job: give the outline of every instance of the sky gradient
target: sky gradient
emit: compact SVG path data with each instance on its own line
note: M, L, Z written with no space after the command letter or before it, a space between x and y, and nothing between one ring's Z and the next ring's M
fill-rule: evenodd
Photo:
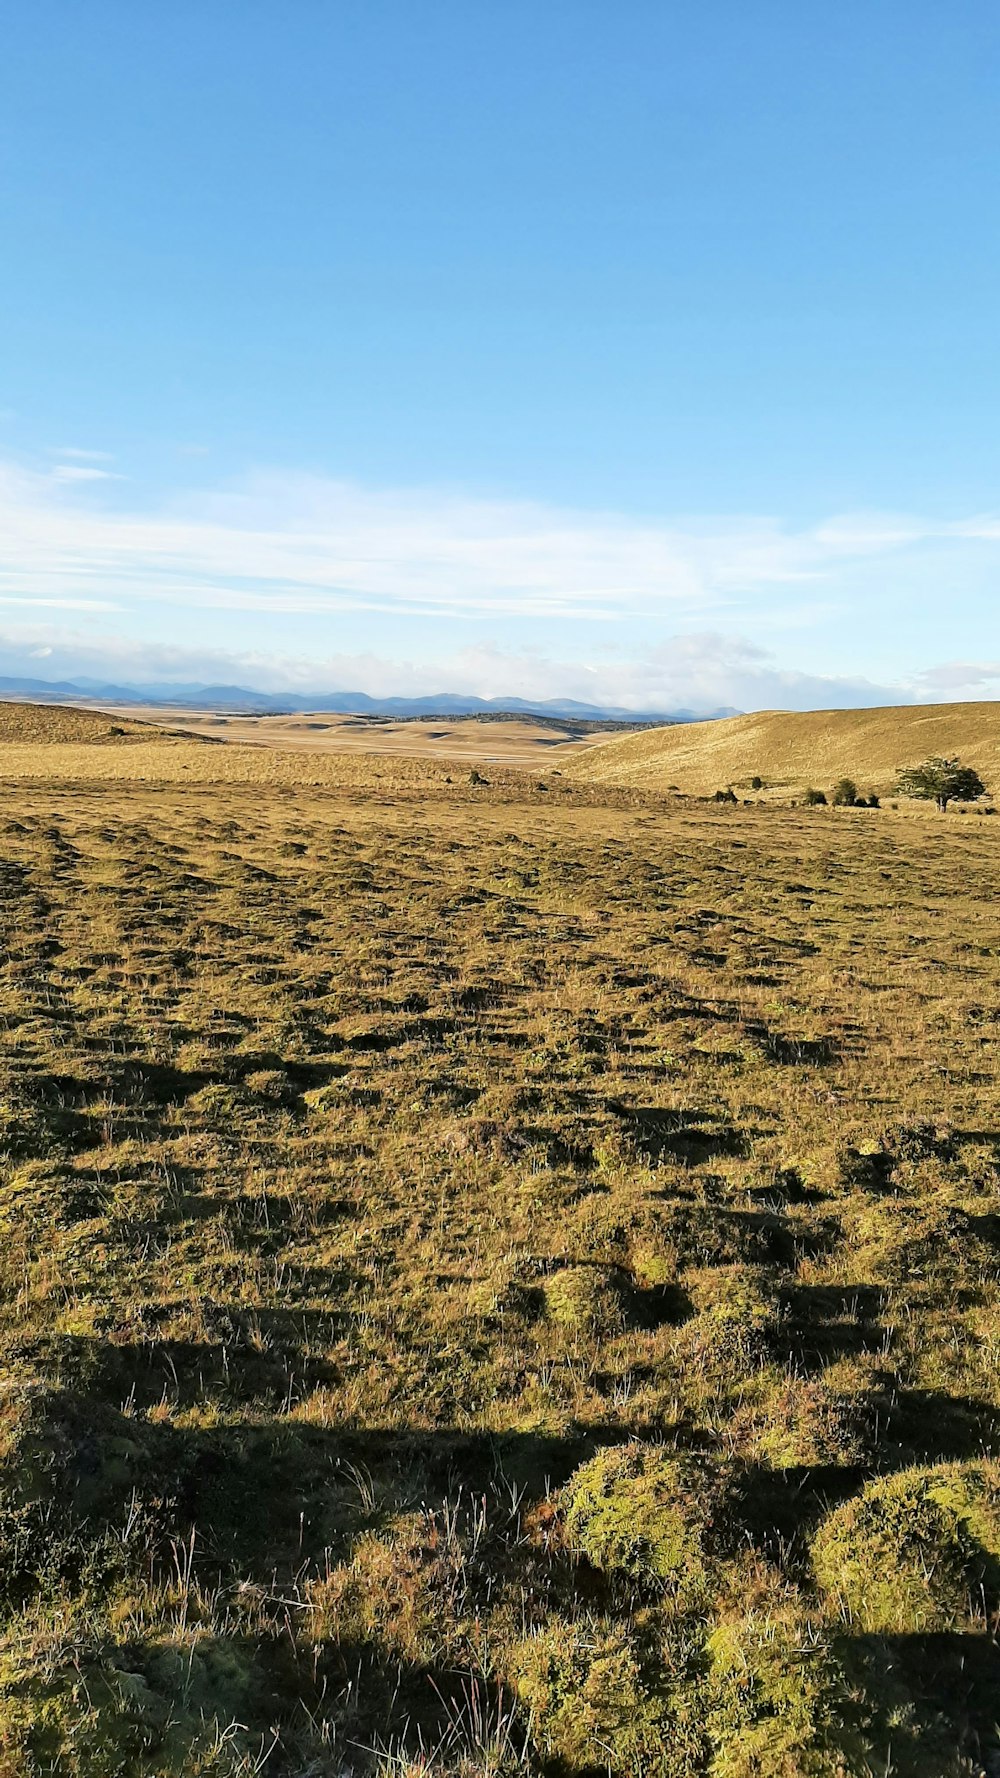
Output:
M0 674L232 680L273 688L570 696L646 709L825 705L1000 695L996 586L1000 567L1000 229L1000 14L992 4L647 3L576 0L169 1L36 0L6 16L0 81Z

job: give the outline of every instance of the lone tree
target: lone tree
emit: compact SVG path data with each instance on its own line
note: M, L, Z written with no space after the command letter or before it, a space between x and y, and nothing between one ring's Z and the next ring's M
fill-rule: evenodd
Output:
M943 812L951 800L971 801L985 794L985 786L976 771L971 767L963 766L958 758L932 757L919 765L906 768L900 772L896 788L899 795L934 801Z

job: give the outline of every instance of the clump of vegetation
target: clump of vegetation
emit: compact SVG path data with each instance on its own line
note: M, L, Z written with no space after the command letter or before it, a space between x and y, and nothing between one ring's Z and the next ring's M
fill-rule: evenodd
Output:
M675 1348L680 1362L695 1374L720 1386L735 1385L766 1363L777 1326L775 1303L755 1268L733 1266L702 1274L693 1287L699 1312L679 1330Z
M899 773L896 788L897 794L917 799L934 801L943 813L951 801L974 801L988 792L977 772L971 767L964 766L957 757L950 758L935 756L918 765L906 768Z
M938 1283L946 1289L963 1282L971 1284L988 1269L992 1258L962 1207L924 1193L916 1201L906 1198L876 1199L851 1211L847 1219L855 1251L869 1278L900 1286L908 1281Z
M471 1315L501 1326L506 1319L528 1323L534 1320L543 1312L544 1296L538 1280L530 1276L526 1267L514 1257L499 1263L487 1278L476 1281L468 1291L468 1307Z
M833 788L830 800L833 806L843 806L852 807L857 805L859 801L859 794L857 785L852 779L845 777L839 780Z
M570 1546L584 1555L598 1568L642 1584L655 1584L683 1603L694 1604L705 1599L707 1584L707 1544L721 1495L718 1476L702 1461L662 1446L634 1443L605 1449L575 1472L565 1490L567 1538Z
M711 1770L714 1778L758 1778L765 1773L775 1778L860 1778L866 1768L849 1727L850 1687L826 1636L791 1599L765 1599L745 1615L725 1619L709 1637L709 1725L716 1751Z
M944 1467L937 1469L913 1469L873 1481L826 1519L815 1537L812 1554L816 1577L834 1608L851 1624L871 1633L920 1634L967 1625L980 1615L986 1592L995 1599L1000 1556L1000 1494L995 1474Z
M732 787L728 787L725 789L719 789L714 794L713 801L718 804L738 804L738 799Z
M551 1320L568 1330L595 1336L606 1336L622 1331L628 1322L631 1294L627 1277L619 1269L590 1264L559 1268L544 1280L543 1291L545 1310Z
M745 1418L755 1435L754 1448L762 1458L777 1469L838 1465L852 1466L863 1460L868 1444L866 1420L857 1400L834 1391L822 1379L792 1378L768 1397L762 1420L759 1410L750 1409Z
M802 800L804 805L810 807L827 805L827 797L823 791L810 785L804 790Z
M862 820L823 823L822 845L805 845L801 814L661 801L630 791L492 769L488 790L419 763L297 754L282 779L270 753L104 734L34 750L30 786L7 781L0 854L0 1763L16 1778L226 1778L365 1770L451 1778L610 1768L616 1778L800 1778L811 1771L949 1778L996 1764L998 1484L990 1461L1000 1409L999 1146L983 1109L997 1098L1000 969L995 930L995 847L981 824L898 820L876 842Z
M895 1168L895 1156L884 1144L881 1137L862 1141L856 1144L848 1142L838 1143L833 1157L837 1184L852 1190L859 1189L874 1193L888 1190L892 1182Z
M928 1119L910 1119L888 1127L883 1136L885 1148L896 1161L915 1162L930 1159L951 1163L959 1157L955 1129L948 1122L938 1122Z
M315 1640L374 1643L418 1664L456 1653L469 1626L464 1620L470 1584L466 1556L454 1520L426 1511L399 1517L387 1535L367 1534L358 1540L350 1561L309 1584L308 1601Z
M701 1682L702 1652L700 1635L684 1624L660 1620L653 1614L637 1614L629 1628L597 1618L553 1623L523 1642L515 1651L511 1665L517 1694L530 1713L533 1731L543 1751L563 1761L570 1770L601 1768L620 1773L648 1773L653 1778L695 1778L707 1772L710 1750Z

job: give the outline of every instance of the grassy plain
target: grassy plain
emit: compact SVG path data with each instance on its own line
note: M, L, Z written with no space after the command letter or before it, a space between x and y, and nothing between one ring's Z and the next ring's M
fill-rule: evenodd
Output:
M0 846L0 1315L2 1319L0 1759L2 1778L187 1778L187 1774L317 1778L363 1770L649 1774L656 1778L947 1778L999 1771L1000 1447L1000 975L994 822L876 812L713 807L507 772L474 786L442 764L124 739L5 750Z
M606 742L591 756L568 763L567 770L581 778L663 792L674 786L686 793L707 794L730 785L747 790L754 776L764 779L763 794L786 800L810 784L826 789L845 775L869 791L889 792L900 769L933 755L960 756L964 763L977 769L988 786L1000 785L1000 705L996 701L944 705L798 713L758 712L719 721L688 723L642 731Z
M108 720L140 722L178 734L211 741L288 750L306 750L315 755L332 750L505 765L550 768L574 754L598 745L623 725L527 716L492 716L425 719L398 719L320 711L280 715L258 715L150 705L107 710Z

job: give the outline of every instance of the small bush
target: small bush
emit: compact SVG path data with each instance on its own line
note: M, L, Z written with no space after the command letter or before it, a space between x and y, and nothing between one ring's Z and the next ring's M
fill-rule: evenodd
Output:
M733 790L730 787L724 790L717 790L714 794L713 801L718 804L736 804L738 800Z
M857 785L850 779L845 777L838 781L831 792L831 801L834 806L857 806L859 798Z
M696 1604L704 1595L706 1584L705 1542L719 1498L719 1483L704 1463L666 1448L635 1443L605 1449L575 1472L565 1491L567 1541L602 1571L621 1574L637 1582L652 1582L688 1605Z
M750 789L759 790L764 787L764 782L761 776L755 775L750 778Z
M802 801L805 806L825 806L827 803L827 798L824 792L814 787L809 786L804 790Z

